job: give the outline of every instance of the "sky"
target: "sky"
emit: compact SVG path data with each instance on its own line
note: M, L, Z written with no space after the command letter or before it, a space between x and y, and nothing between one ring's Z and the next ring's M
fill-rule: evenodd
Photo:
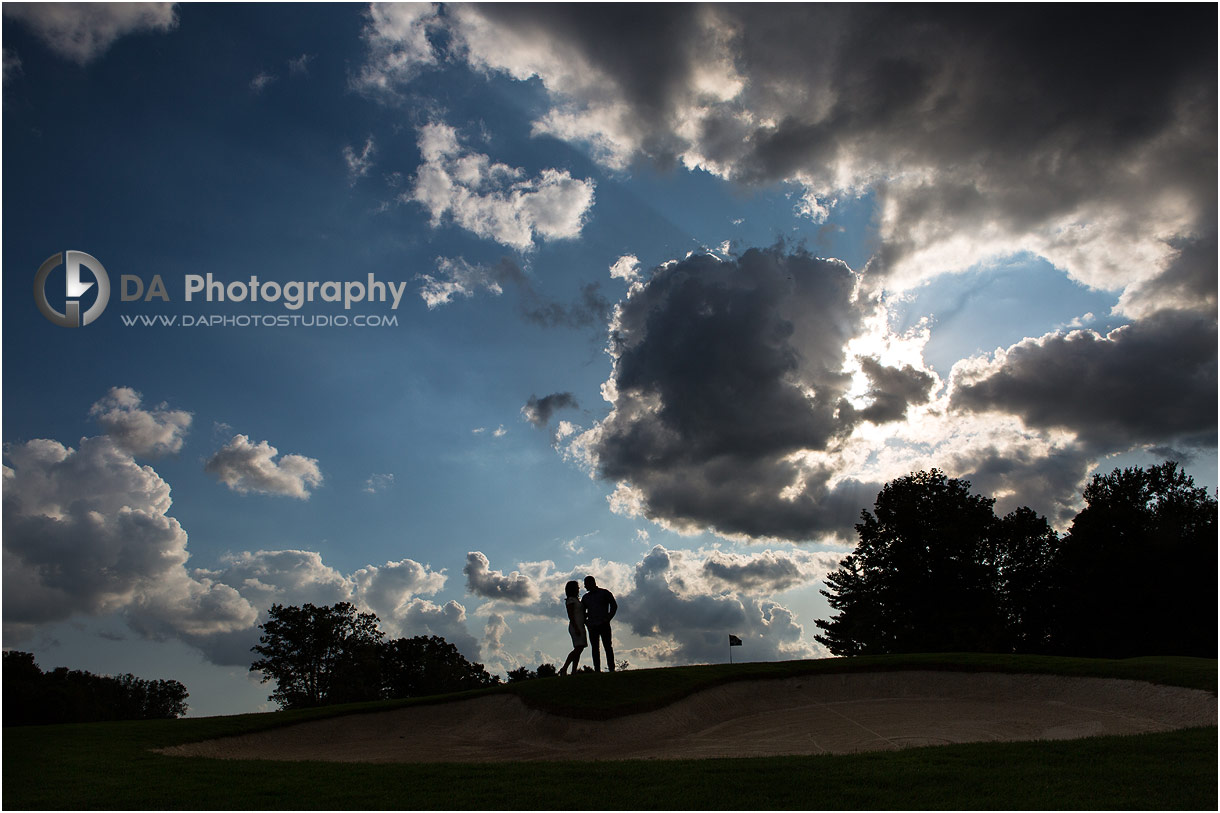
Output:
M562 585L591 573L618 597L614 654L633 668L728 661L727 634L743 638L734 661L825 657L814 622L829 616L822 579L855 544L853 525L888 480L931 467L970 481L1002 514L1026 504L1066 531L1092 473L1174 459L1214 494L1217 480L1216 50L1214 6L667 5L3 5L3 647L34 652L40 665L182 680L194 716L271 709L250 654L270 604L349 602L377 614L387 635L441 635L493 673L563 661L569 648ZM44 319L37 296L80 327Z

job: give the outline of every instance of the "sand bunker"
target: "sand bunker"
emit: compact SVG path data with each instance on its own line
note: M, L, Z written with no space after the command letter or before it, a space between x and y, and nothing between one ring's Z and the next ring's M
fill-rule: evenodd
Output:
M1216 697L1209 692L1121 680L985 673L907 672L807 676L781 680L742 681L707 690L657 711L605 721L577 720L527 708L515 695L497 695L459 702L340 717L253 734L163 749L162 753L213 758L382 762L669 759L846 753L966 742L1069 739L1104 734L1131 734L1217 724Z

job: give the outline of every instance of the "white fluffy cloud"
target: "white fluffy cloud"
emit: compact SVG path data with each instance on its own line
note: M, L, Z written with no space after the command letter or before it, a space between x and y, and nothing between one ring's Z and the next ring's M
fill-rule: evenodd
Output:
M321 554L315 551L287 549L236 553L222 558L222 567L214 570L196 570L195 574L233 587L263 611L273 603L296 604L330 604L347 601L374 612L384 621L393 624L404 616L406 606L413 597L431 595L443 588L446 579L443 573L434 571L429 566L410 559L388 562L380 566L368 565L347 575L324 563Z
M481 662L482 656L479 641L469 631L466 612L464 606L458 602L451 600L439 605L426 599L414 598L403 608L399 621L401 634L406 636L433 635L441 637L455 646L462 655L475 662Z
M531 250L537 241L573 238L579 235L594 197L594 183L590 180L574 179L567 171L547 167L531 179L523 169L492 161L489 157L460 146L455 128L439 122L432 122L420 128L418 141L423 160L417 171L413 186L402 198L420 204L429 212L433 228L449 221L479 236L522 251Z
M3 8L4 16L21 21L30 26L53 52L65 59L84 65L103 54L117 39L125 35L145 31L168 31L177 25L175 3L164 2L132 3L101 2L97 3L8 3Z
M635 281L639 276L639 269L640 261L635 255L630 254L619 257L610 267L609 271L611 278L620 279L630 283Z
M278 450L263 440L253 444L245 434L238 434L205 462L205 470L231 489L240 493L258 493L280 495L306 500L310 495L309 489L319 486L323 479L317 460L294 454L285 454L277 461Z
M656 642L646 648L651 658L665 663L718 662L724 658L728 633L741 637L753 660L772 660L811 657L816 651L811 641L805 640L804 628L789 609L771 599L733 593L719 593L707 590L681 577L682 562L689 554L669 550L658 544L636 567L630 594L631 612L625 616L633 632Z
M92 405L90 412L115 445L134 455L154 457L179 451L192 418L191 413L180 410L171 410L164 402L150 410L142 408L142 395L129 387L112 387L106 396Z
M215 633L248 627L255 619L255 609L232 588L187 574L187 535L176 519L168 515L171 505L169 485L150 467L141 465L108 436L84 438L76 450L44 438L5 448L11 466L4 466L3 524L4 528L4 616L6 631L21 634L40 624L63 620L78 614L95 615L119 611L135 620L156 618L159 626L181 634Z
M83 615L121 614L131 628L148 637L175 637L197 647L215 663L248 665L260 622L271 604L333 604L344 600L378 615L388 635L441 634L469 657L478 657L479 645L465 627L465 608L453 600L440 605L421 599L444 588L445 574L409 557L344 573L325 563L317 551L286 549L235 552L222 557L219 567L188 569L187 533L170 513L170 486L149 466L138 463L132 454L178 449L190 414L160 407L150 412L140 409L140 395L127 388L113 388L91 411L115 434L84 438L75 450L53 440L39 439L5 447L3 502L4 623L6 635L26 636L39 626Z
M795 550L770 550L759 553L735 553L719 550L668 550L658 544L635 565L594 559L571 569L557 570L551 561L519 563L513 574L529 581L537 597L529 604L497 604L488 618L485 640L490 655L507 668L538 660L511 655L506 637L511 631L508 622L514 617L552 622L558 627L564 623L563 598L565 582L594 575L599 585L614 592L620 607L615 624L616 658L629 654L632 663L680 663L723 661L728 633L739 635L748 643L750 659L769 660L808 657L819 651L791 610L768 596L777 591L815 588L837 566L842 553ZM480 566L489 569L485 556L478 556Z
M370 5L364 35L369 53L367 61L353 80L353 85L356 89L382 99L391 100L399 98L399 88L416 75L422 67L435 64L437 59L428 37L429 28L438 24L436 4L403 2L399 3L376 3Z

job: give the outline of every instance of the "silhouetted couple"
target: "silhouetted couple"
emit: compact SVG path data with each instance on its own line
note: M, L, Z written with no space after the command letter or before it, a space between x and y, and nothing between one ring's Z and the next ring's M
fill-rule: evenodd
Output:
M592 657L595 671L601 672L599 642L604 646L608 670L615 671L610 624L618 608L614 597L610 591L597 586L594 576L586 576L584 580L586 591L584 596L578 598L579 586L577 580L568 581L565 587L565 604L569 622L568 630L572 640L573 648L560 671L561 676L566 674L570 664L572 674L576 673L581 652L589 644L585 632L593 642Z

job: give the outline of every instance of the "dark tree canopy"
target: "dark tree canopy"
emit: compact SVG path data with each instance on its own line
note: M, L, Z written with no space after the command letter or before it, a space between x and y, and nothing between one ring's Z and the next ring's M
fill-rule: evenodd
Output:
M971 494L969 482L951 479L937 470L916 473L888 483L877 496L874 512L862 511L857 548L827 577L825 595L836 616L815 622L823 632L815 638L837 655L933 651L1049 652L1117 658L1148 654L1216 655L1216 501L1171 462L1147 468L1130 468L1095 476L1083 494L1086 504L1063 539L1034 511L1022 507L1002 518L994 516L992 499Z
M3 657L4 725L18 725L148 719L173 719L186 714L188 693L184 685L175 680L146 680L127 674L109 676L61 667L45 673L38 667L31 652L7 651Z
M558 676L558 669L553 663L541 663L536 670L532 670L527 666L522 666L516 669L507 671L507 678L509 683L519 682L538 678L553 677Z
M277 686L269 698L284 708L296 708L373 699L380 697L380 681L377 668L380 655L379 647L384 634L378 629L376 614L359 612L351 603L342 602L328 607L271 605L258 646L251 648L261 656L251 666L251 671L261 671L263 683L273 679Z
M259 644L252 649L262 656L251 665L251 671L262 671L263 681L275 680L277 689L268 697L284 708L298 708L339 703L427 695L475 688L499 682L479 664L470 662L443 638L422 636L385 641L375 613L359 612L352 604L344 602L328 607L271 605Z
M1172 461L1147 468L1114 469L1109 475L1095 475L1083 494L1087 506L1076 516L1063 543L1062 564L1063 592L1056 633L1061 651L1104 657L1167 654L1216 657L1217 541L1216 531L1217 503Z
M388 698L410 697L474 689L497 683L498 679L489 674L481 664L473 663L460 654L455 646L439 636L418 636L411 638L400 638L386 643L382 649L382 661L384 696Z
M1005 620L1004 634L996 648L1002 651L1027 652L1037 653L1050 651L1052 647L1051 630L1057 609L1057 568L1061 541L1059 536L1046 519L1028 507L1020 507L998 521L993 534L990 558L1001 617Z
M1004 626L1003 611L995 587L993 560L999 543L992 499L972 494L968 481L950 479L936 469L900 478L887 484L877 496L874 514L864 510L856 527L860 539L857 547L826 580L829 590L822 591L839 615L816 624L825 632L815 637L837 655L929 651L986 651L994 648Z

